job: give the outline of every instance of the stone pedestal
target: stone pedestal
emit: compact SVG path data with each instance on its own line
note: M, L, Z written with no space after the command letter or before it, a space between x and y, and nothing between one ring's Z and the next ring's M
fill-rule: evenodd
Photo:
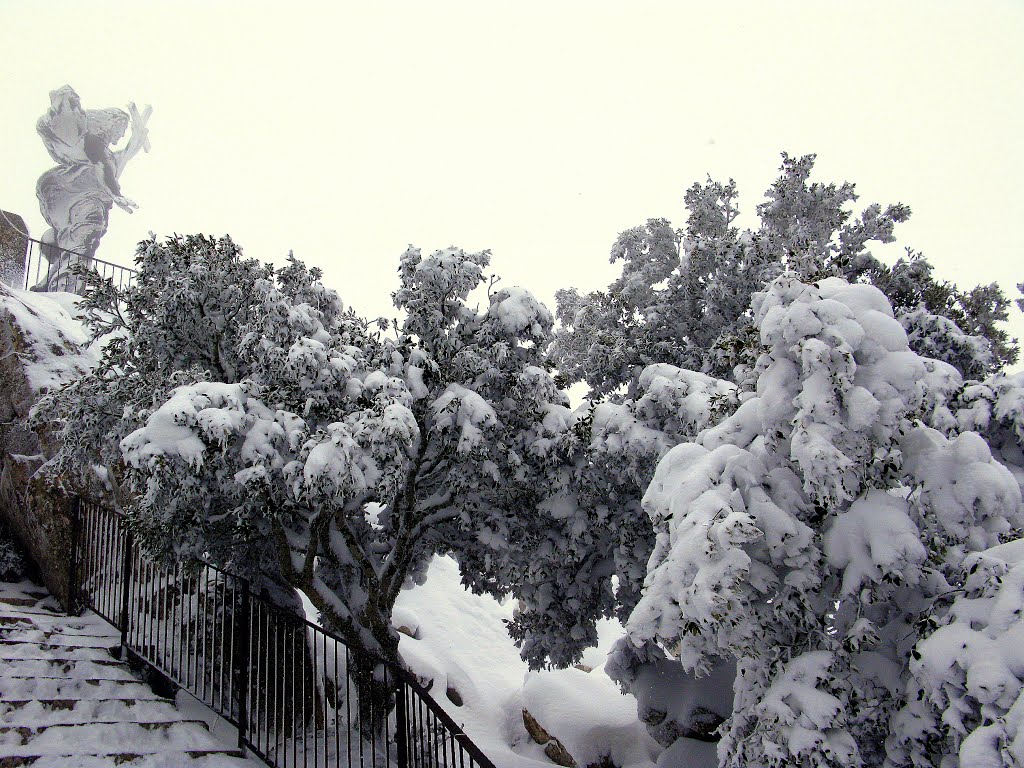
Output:
M6 211L0 210L0 281L17 289L25 288L25 261L28 245L28 239L26 235L28 229L22 217Z

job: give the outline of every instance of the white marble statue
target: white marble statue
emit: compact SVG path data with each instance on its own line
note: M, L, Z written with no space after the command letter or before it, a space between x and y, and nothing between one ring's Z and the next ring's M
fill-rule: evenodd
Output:
M39 119L36 128L48 152L58 165L45 172L37 181L37 195L42 215L50 228L42 237L44 255L49 263L46 275L34 290L69 290L70 281L67 271L71 263L81 263L89 267L108 225L109 213L115 203L130 214L137 206L121 194L119 179L127 162L141 150L150 151L147 124L153 109L148 105L141 114L132 102L128 112L115 108L96 110L83 110L78 94L67 84L50 93L51 108ZM123 137L130 124L131 134L125 146L116 152L112 149Z

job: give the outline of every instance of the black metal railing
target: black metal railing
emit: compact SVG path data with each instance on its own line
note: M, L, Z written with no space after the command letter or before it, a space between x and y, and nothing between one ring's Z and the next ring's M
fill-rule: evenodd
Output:
M144 558L119 514L97 503L80 498L74 505L74 567L77 600L120 629L122 649L238 727L238 748L246 748L272 766L391 768L495 768L491 762L410 673L386 661L356 650L334 634L300 616L273 605L265 594L253 594L248 581L203 561L168 568Z
M22 287L26 290L49 292L64 291L74 293L82 293L82 282L71 267L80 265L97 273L103 278L111 280L117 288L125 288L134 280L137 270L85 255L72 250L64 249L28 237L24 265L24 282Z

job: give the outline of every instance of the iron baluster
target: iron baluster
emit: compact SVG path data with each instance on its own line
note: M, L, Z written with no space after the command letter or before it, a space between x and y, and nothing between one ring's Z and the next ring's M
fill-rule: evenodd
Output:
M76 615L80 614L82 609L81 600L79 593L81 545L81 498L76 495L69 500L68 510L71 521L71 559L68 589L68 608L70 613Z
M238 703L238 747L243 750L248 736L249 722L248 698L250 694L249 687L250 644L252 636L249 581L245 579L241 579L241 596L234 624L240 640L238 647L240 652L238 663L237 684L235 693Z
M123 658L128 648L128 636L130 621L129 617L130 587L131 556L133 540L131 530L124 526L119 525L118 528L124 528L123 543L124 548L121 575L121 599L120 628L121 634L119 652L119 658Z

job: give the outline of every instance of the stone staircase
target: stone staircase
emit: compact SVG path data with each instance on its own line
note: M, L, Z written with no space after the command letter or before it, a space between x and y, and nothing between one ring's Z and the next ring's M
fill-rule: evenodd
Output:
M91 612L79 617L67 616L44 590L28 581L15 584L0 583L0 768L17 766L95 768L118 765L133 768L251 768L264 764L242 758L237 750L211 734L206 722L183 715L171 700L159 697L110 652L119 646L119 635L111 626Z

